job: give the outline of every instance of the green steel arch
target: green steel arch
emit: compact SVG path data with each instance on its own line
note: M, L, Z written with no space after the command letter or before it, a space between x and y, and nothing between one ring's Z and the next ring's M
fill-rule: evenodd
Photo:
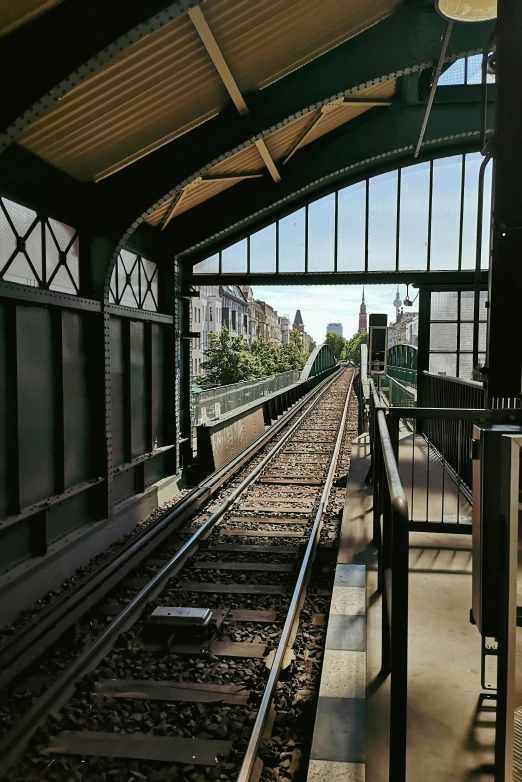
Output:
M330 345L324 343L317 346L310 355L303 369L300 377L300 381L306 380L326 370L334 368L337 364L333 351Z

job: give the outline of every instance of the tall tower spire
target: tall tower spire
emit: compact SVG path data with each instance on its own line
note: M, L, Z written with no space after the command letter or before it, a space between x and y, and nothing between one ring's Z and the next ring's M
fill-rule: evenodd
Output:
M400 309L402 302L400 296L399 286L397 286L396 296L394 301L393 304L396 310L396 321L398 322L400 319L399 309Z
M363 286L362 298L360 307L359 318L359 323L358 332L363 333L367 332L367 319L365 299L364 288Z

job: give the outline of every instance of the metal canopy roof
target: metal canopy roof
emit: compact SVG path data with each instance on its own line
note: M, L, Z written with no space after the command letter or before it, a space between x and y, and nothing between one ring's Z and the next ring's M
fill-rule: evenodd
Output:
M206 240L264 209L287 209L289 201L361 161L384 155L408 154L423 118L424 102L419 97L418 74L437 62L445 26L430 0L240 0L209 0L193 3L137 2L116 21L103 18L117 3L79 3L77 15L84 28L81 49L84 65L78 64L76 53L65 45L61 66L41 62L31 90L41 89L40 99L19 109L20 94L27 101L30 91L22 82L3 113L11 120L4 128L4 143L15 142L0 158L0 177L9 183L9 193L45 209L45 187L29 185L32 170L52 182L66 181L68 220L76 209L77 223L98 224L127 241L137 229L154 245L178 252ZM478 130L478 92L467 87L435 105L422 151L462 140L469 144ZM30 61L44 30L52 37L58 29L69 40L83 31L76 28L69 3L60 4L3 39L23 41ZM455 26L446 61L483 49L490 25ZM115 42L100 50L101 34L91 17L97 10ZM46 10L52 3L27 2L23 8ZM23 170L27 173L17 178L13 172ZM66 77L67 60L72 68Z

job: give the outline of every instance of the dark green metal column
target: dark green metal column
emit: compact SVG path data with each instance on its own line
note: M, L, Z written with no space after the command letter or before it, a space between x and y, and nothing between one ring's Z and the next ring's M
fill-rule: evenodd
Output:
M494 144L492 257L489 284L489 317L487 347L487 407L511 407L512 400L521 398L522 343L520 307L522 291L522 93L518 76L522 71L522 3L518 0L499 0L496 33L496 87L497 91Z

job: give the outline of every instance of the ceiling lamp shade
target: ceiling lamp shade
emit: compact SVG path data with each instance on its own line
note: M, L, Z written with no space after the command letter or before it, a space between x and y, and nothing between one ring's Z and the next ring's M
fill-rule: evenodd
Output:
M495 19L497 15L497 0L435 0L436 6L441 15L452 21L469 23L489 21Z

